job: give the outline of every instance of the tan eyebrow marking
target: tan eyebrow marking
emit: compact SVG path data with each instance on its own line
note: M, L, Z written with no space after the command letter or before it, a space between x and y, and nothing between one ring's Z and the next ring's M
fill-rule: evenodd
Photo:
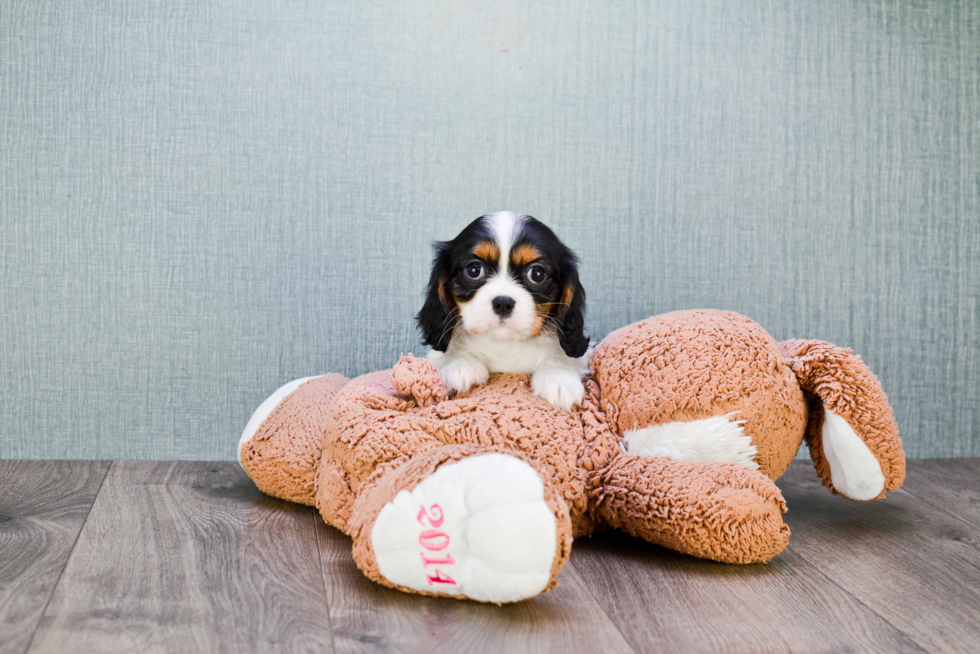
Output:
M510 256L512 262L518 266L524 266L542 257L541 253L533 246L529 244L522 244L513 249Z
M473 253L475 256L486 261L499 261L500 253L499 247L495 243L488 241L483 241L473 249Z

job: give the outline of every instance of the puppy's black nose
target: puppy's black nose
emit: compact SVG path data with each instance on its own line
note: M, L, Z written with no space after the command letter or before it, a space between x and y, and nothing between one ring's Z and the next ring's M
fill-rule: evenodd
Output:
M506 296L498 296L492 300L492 306L494 313L502 318L506 318L512 313L515 306L515 300Z

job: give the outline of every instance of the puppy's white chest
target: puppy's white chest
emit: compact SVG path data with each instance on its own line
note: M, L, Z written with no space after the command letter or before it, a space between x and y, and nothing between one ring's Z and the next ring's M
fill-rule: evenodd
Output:
M531 374L548 365L560 364L566 357L552 337L543 335L522 341L506 340L499 340L486 336L465 334L453 342L450 354L462 354L472 356L485 366L489 372L498 373Z

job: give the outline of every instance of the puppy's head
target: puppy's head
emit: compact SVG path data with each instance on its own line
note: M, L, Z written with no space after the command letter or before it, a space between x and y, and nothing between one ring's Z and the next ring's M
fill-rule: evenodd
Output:
M525 340L544 332L555 332L563 349L569 357L581 357L588 349L589 339L584 333L585 293L579 280L576 257L549 228L532 217L510 212L499 212L480 217L469 225L453 240L435 243L435 254L426 302L416 318L425 343L438 351L445 351L457 329L501 340Z

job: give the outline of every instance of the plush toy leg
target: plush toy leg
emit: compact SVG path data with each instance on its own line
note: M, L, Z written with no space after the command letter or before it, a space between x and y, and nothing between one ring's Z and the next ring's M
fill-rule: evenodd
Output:
M348 380L341 375L329 374L292 381L283 386L261 404L249 421L239 442L239 458L241 465L260 490L273 496L311 506L315 504L314 481L317 466L320 460L324 425L333 399Z
M554 587L556 575L569 556L571 542L571 523L565 502L530 464L511 454L471 445L452 445L426 451L387 473L358 494L349 524L356 564L369 578L388 586L414 593L451 596L495 603L513 602L529 598Z
M849 350L820 341L791 340L779 344L787 363L793 369L807 397L810 409L806 438L815 467L825 486L833 492L854 500L870 500L879 498L902 485L905 471L905 455L890 405L877 379L861 359Z
M616 459L604 475L599 513L610 525L651 542L691 555L728 563L754 563L770 560L788 545L789 530L781 518L787 508L779 490L764 474L738 464L700 461L682 461L669 458L623 454Z

